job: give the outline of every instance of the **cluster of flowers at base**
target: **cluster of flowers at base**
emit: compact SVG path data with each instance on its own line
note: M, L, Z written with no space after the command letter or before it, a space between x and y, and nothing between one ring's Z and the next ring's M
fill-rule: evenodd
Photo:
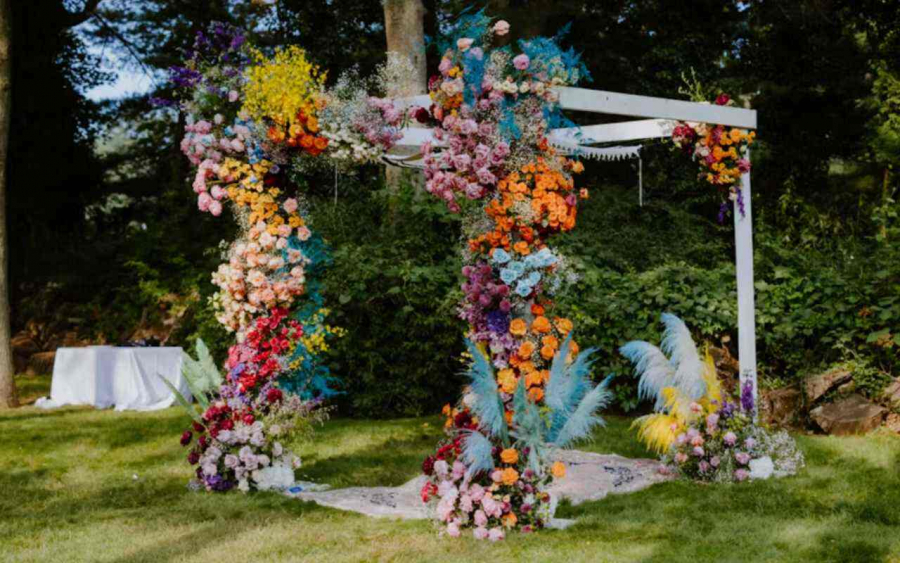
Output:
M472 475L460 458L464 430L474 430L477 426L466 409L456 410L447 405L444 410L453 435L448 441L440 445L436 453L423 461L423 471L428 479L421 491L421 499L435 510L436 519L446 533L452 537L459 537L463 530L471 528L475 539L502 540L509 531L531 532L543 528L552 516L551 496L544 490L554 477L559 478L565 476L565 466L558 461L549 472L537 472L527 466L528 451L519 452L515 449L495 447L492 453L495 461L495 468L491 471Z
M309 429L314 422L323 422L328 414L316 401L304 401L295 395L285 395L278 389L273 387L248 405L236 399L216 401L203 414L202 423L194 422L191 430L185 431L180 439L183 446L194 444L188 456L188 462L196 467L196 485L210 491L223 492L236 488L244 492L254 490L285 489L294 483L294 470L300 467L301 459L284 446Z
M212 281L220 289L212 298L217 320L230 331L243 332L256 316L278 308L290 308L296 298L305 292L305 267L308 261L298 249L289 247L287 236L272 236L261 222L248 230L247 237L231 244L226 255L227 260L212 276ZM308 238L309 232L305 228L300 234Z
M668 471L692 480L722 482L740 482L749 479L764 479L773 476L793 475L804 466L804 459L794 440L784 431L774 433L754 424L750 416L731 403L725 402L721 407L709 412L697 403L690 405L700 416L700 424L692 424L679 430L672 450L662 458Z
M706 409L698 403L691 403L690 410L698 415L699 424L690 424L684 428L679 428L674 447L665 459L671 461L669 468L680 475L694 480L727 482L734 481L739 482L750 478L750 462L758 458L753 455L756 442L752 436L754 427L750 418L733 404L726 401L721 407L714 406L710 409Z
M715 186L727 189L728 199L737 201L740 212L744 215L744 204L739 183L741 175L749 172L751 168L746 149L755 141L755 132L739 128L720 125L700 123L678 122L672 131L672 139L676 147L692 157L700 165L700 178ZM716 105L734 106L734 100L723 93L715 101ZM719 215L722 220L724 212Z

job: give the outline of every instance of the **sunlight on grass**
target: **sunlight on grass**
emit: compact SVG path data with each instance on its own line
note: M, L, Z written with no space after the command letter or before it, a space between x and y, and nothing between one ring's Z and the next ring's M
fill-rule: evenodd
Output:
M728 486L668 482L634 494L613 496L578 506L562 505L559 516L579 518L569 530L514 537L498 544L440 538L430 522L369 518L269 494L194 494L185 487L191 473L177 439L188 418L176 409L150 413L119 413L82 408L47 411L26 407L0 415L0 561L194 562L301 561L564 561L568 563L584 561L888 561L900 557L900 439L885 434L859 438L797 437L811 465L801 475L787 479ZM432 450L441 433L438 417L379 421L337 419L328 423L299 452L305 461L298 477L337 486L398 485L417 475L422 457ZM635 440L627 418L609 417L608 426L579 448L640 458L650 455Z

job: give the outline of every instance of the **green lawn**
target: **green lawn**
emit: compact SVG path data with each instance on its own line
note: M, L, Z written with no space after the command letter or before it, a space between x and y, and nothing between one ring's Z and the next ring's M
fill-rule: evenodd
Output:
M704 486L674 482L576 507L562 506L560 516L580 518L571 529L514 537L497 544L439 537L431 523L373 519L269 494L252 495L192 493L185 487L190 473L177 440L187 418L176 408L154 413L119 413L82 408L69 408L46 412L25 407L0 414L0 557L3 561L198 562L320 561L324 563L347 561L690 561L900 561L900 439L887 433L861 438L798 437L810 467L795 478L730 486ZM338 486L400 484L417 474L421 458L431 450L440 433L438 418L381 421L341 420L330 421L303 452L302 477ZM581 448L630 456L647 455L634 441L626 419L612 417L609 427ZM25 400L46 392L48 378L19 378Z

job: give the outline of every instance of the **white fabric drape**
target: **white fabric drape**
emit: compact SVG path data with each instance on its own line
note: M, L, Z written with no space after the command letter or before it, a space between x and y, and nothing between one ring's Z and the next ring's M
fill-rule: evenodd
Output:
M182 374L182 349L175 347L149 348L119 348L108 346L94 346L83 348L59 348L56 353L50 397L39 400L36 405L43 408L52 408L65 405L92 405L99 408L115 407L116 411L131 410L146 411L167 408L175 403L175 396L160 378L165 378L186 397L190 398L188 386Z

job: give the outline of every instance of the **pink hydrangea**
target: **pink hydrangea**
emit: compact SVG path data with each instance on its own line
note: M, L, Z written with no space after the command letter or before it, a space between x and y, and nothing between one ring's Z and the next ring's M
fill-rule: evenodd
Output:
M523 71L529 68L530 62L530 58L525 54L521 54L513 58L513 66L518 70Z

